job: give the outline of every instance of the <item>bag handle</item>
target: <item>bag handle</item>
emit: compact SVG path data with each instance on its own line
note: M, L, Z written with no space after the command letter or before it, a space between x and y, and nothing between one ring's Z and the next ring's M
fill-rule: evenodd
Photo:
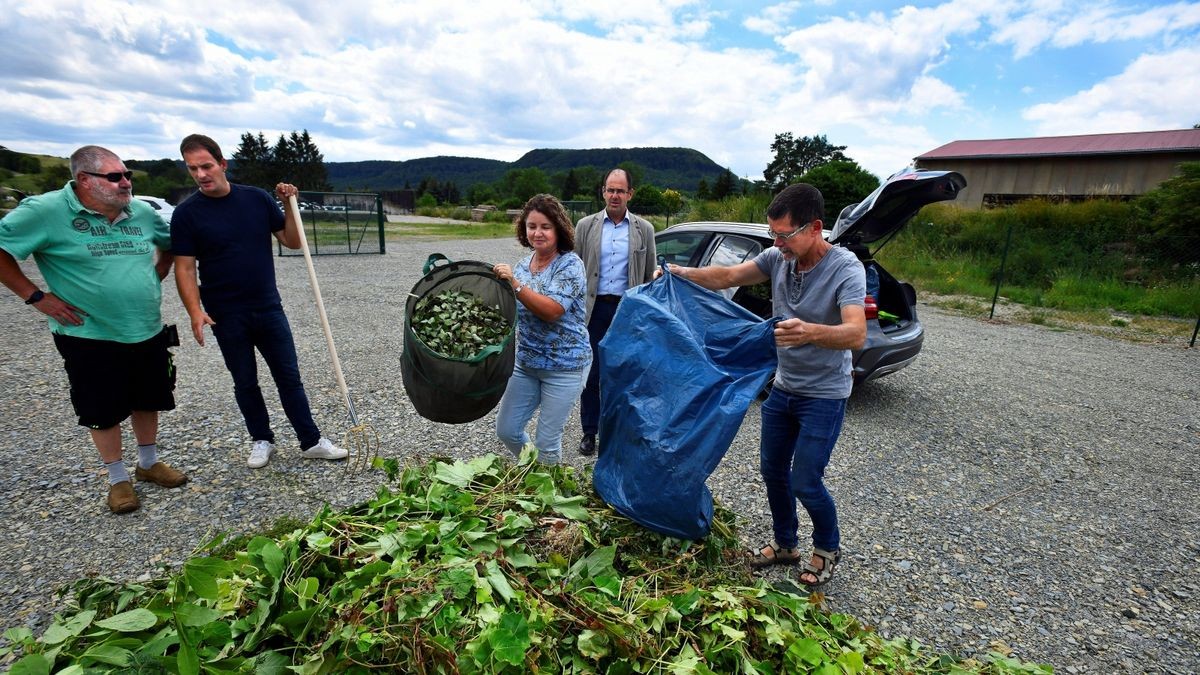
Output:
M434 269L438 267L437 263L441 262L447 265L452 263L451 259L440 253L432 253L427 259L423 267L422 275L427 275Z

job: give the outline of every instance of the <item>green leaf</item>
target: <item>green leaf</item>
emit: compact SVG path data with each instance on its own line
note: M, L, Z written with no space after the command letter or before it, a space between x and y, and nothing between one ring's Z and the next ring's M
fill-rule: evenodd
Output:
M54 660L42 654L29 654L14 663L9 671L9 675L49 675Z
M214 600L218 599L218 587L216 579L228 573L229 563L221 559L209 557L203 557L186 561L183 568L184 579L193 592L205 599Z
M103 620L96 621L97 626L107 629L122 632L137 632L151 629L158 623L158 617L148 609L139 608L118 614Z
M792 643L785 653L785 661L794 668L811 669L825 661L825 654L819 642L811 638L801 638Z
M48 628L41 639L44 644L58 644L71 637L77 636L90 624L96 613L94 610L83 610L63 623L56 622Z
M298 610L285 614L277 619L277 623L286 630L293 639L300 640L306 631L311 621L313 616L317 611L319 607L313 606L305 609Z
M200 670L199 657L195 649L188 640L181 640L176 659L176 665L180 675L198 675Z
M515 593L504 574L495 560L491 560L486 563L487 579L489 583L503 599L506 602L512 601L515 597Z
M531 645L529 629L526 619L523 615L510 613L505 615L492 630L488 640L495 657L514 666L521 666L524 662L526 653Z
M269 651L258 655L254 660L255 675L284 675L289 672L291 664L290 659L285 655L275 651Z
M567 498L556 495L551 505L552 509L565 517L575 520L588 520L588 511L582 506L587 499L582 495Z
M129 665L130 660L133 655L130 650L107 644L99 644L91 647L79 657L80 661L85 663L89 661L94 661L111 665L123 667Z
M437 463L434 475L435 479L462 488L467 487L476 476L492 468L495 461L495 456L483 456L472 459L465 463L457 460L450 464L442 462Z
M577 638L577 647L582 655L593 660L598 660L608 655L610 651L609 644L609 639L607 634L589 629L584 629Z
M12 644L22 643L33 638L33 633L31 629L22 626L8 629L4 631L3 638Z
M218 610L190 603L181 603L174 607L174 611L182 625L191 627L202 626L212 622L219 618L223 614Z
M853 675L865 672L866 668L863 656L860 652L845 652L838 656L837 662L847 675Z
M586 557L576 562L571 568L570 573L587 578L593 578L605 574L615 574L613 566L616 548L614 544L596 549Z
M304 608L309 600L315 596L319 588L319 581L314 577L306 577L296 585L295 591L300 603L301 608Z
M593 582L597 589L612 597L616 598L620 595L621 585L621 579L615 575L606 575L602 574L593 578Z
M266 571L273 577L277 579L282 578L285 561L285 556L283 551L272 541L268 541L261 550L261 553Z

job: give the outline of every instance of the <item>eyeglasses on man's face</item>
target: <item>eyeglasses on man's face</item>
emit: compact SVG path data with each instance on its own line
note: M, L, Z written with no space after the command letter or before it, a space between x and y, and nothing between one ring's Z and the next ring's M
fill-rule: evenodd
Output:
M103 178L112 183L119 183L122 178L131 181L133 176L133 172L128 170L123 172L115 172L101 173L86 171L82 171L80 172L89 175Z
M768 232L773 239L780 241L788 241L808 228L816 221L810 221L810 222L788 233L783 233L777 232L768 228Z
M629 193L629 190L614 188L605 188L604 191L605 194L611 196L625 195Z

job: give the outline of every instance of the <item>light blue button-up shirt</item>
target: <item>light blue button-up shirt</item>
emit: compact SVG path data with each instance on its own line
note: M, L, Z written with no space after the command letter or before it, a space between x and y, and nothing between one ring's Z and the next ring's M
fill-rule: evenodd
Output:
M602 223L599 278L597 289L598 295L622 295L628 286L629 241L630 221L627 212L620 222L614 223L607 214Z

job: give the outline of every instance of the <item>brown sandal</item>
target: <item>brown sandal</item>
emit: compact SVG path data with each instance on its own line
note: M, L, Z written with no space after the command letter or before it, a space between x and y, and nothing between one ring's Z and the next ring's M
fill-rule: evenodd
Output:
M751 568L759 569L776 565L795 565L800 563L801 555L799 548L782 548L773 542L761 547L758 552L753 552L749 564Z
M831 551L819 548L814 548L813 555L822 560L822 567L818 569L812 565L811 560L804 564L798 582L809 589L814 589L823 586L831 580L836 566L841 560L841 550ZM802 578L806 573L810 575L815 579L812 583L807 582Z

